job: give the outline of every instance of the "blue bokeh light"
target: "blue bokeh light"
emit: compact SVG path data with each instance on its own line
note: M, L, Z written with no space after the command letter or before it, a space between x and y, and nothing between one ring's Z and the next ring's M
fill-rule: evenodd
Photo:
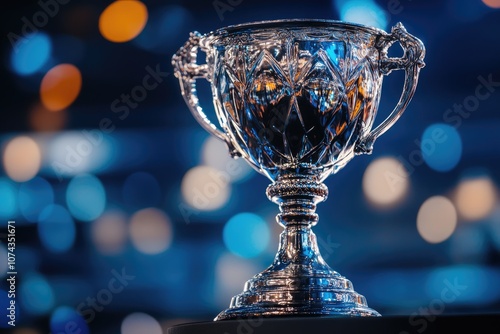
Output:
M105 190L100 180L96 177L90 174L81 174L73 178L68 185L66 192L66 203L71 214L77 219L83 221L92 221L98 218L103 212L106 206L106 195Z
M420 144L422 155L424 160L430 168L440 172L444 172L449 171L457 165L462 155L462 142L459 134L455 128L449 125L440 123L436 123L427 127L422 136Z
M496 301L500 296L500 288L497 283L500 278L500 270L476 265L459 265L455 266L437 268L429 274L426 287L428 298L433 299L440 300L444 303L450 303L466 305L484 305Z
M161 194L161 188L156 178L151 174L144 172L136 172L127 177L123 186L123 201L126 206L133 209L138 209L155 206L160 202Z
M17 188L14 183L5 177L1 177L0 180L0 219L4 220L13 218L17 215L18 211L17 198ZM1 222L2 225L7 222Z
M88 326L86 322L83 318L77 311L70 307L66 306L61 306L54 310L50 319L50 326L51 332L55 334L64 333L70 333L89 334L89 330Z
M33 274L24 278L20 285L20 298L25 310L30 313L36 316L46 314L53 308L55 299L52 287L43 276L37 274Z
M52 47L51 41L48 35L42 32L38 32L36 33L30 34L23 37L15 43L11 55L11 66L13 71L20 75L31 75L41 69L50 58Z
M226 246L229 251L239 256L246 258L252 258L258 256L267 248L270 238L270 232L269 227L265 221L258 215L251 213L241 213L232 217L225 225L223 231L223 239Z
M43 209L54 202L54 192L50 183L41 177L38 176L20 185L19 190L18 197L19 209L26 220L30 222L37 222L40 214Z
M68 211L63 207L59 205L49 205L41 212L38 227L38 232L41 243L49 250L56 253L65 252L71 248L76 238L76 230L74 221Z
M334 0L334 4L340 15L342 21L350 22L360 24L385 30L387 28L388 22L386 13L374 0Z

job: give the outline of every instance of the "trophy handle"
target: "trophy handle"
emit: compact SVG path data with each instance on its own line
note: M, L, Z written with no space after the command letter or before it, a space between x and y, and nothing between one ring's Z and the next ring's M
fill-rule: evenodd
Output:
M216 127L216 125L209 120L199 103L196 86L196 79L201 78L208 79L208 64L197 65L197 54L201 38L201 34L197 32L192 32L187 42L176 53L172 58L172 64L175 69L174 74L179 80L182 95L191 112L200 125L209 133L222 140L227 144L230 152L233 157L240 156L240 153L235 149L227 135Z
M386 132L401 116L407 107L415 92L420 70L425 64L423 60L425 55L425 48L422 42L417 38L407 32L403 25L399 21L392 29L390 34L382 37L380 40L381 56L379 67L382 74L387 75L396 70L405 69L405 78L403 92L396 106L387 118L378 126L356 144L355 151L356 154L371 154L374 142L378 137ZM387 56L387 50L397 40L405 53L401 58L393 58Z

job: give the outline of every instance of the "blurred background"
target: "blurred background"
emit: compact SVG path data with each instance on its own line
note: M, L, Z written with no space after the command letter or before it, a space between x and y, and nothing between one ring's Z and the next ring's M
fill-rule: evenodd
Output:
M224 145L205 133L186 108L170 63L171 56L187 39L191 31L205 33L228 25L268 19L299 18L335 19L371 25L388 31L399 21L426 45L427 54L415 97L398 123L376 142L373 155L356 157L343 170L325 180L331 196L317 207L321 220L315 228L323 258L335 269L352 281L356 290L367 298L369 306L386 315L409 315L409 321L439 314L500 312L500 204L497 193L500 180L500 0L441 1L421 0L338 0L279 1L275 0L117 1L42 0L4 3L1 11L0 194L0 304L3 313L8 305L7 220L16 220L16 334L61 333L78 329L83 333L161 333L175 323L212 320L243 287L245 281L268 266L274 257L281 228L273 221L279 209L264 196L268 180L248 167L243 160L230 160ZM378 122L389 113L400 95L404 73L394 73L385 78ZM199 81L201 103L213 118L208 84ZM0 326L9 327L3 314Z

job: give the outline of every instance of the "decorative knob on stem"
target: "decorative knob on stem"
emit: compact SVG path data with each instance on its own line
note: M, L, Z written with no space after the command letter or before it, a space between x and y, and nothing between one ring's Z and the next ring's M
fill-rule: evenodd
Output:
M322 183L316 180L315 176L307 175L299 175L289 174L281 177L274 183L268 186L266 193L268 198L273 202L279 205L281 213L277 215L276 219L279 224L285 227L289 225L306 225L311 227L317 224L319 218L315 212L316 206L319 202L325 201L328 195L328 188Z

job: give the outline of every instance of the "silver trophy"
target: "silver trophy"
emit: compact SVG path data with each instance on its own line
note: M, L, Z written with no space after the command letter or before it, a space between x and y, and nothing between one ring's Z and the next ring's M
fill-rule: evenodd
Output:
M273 263L265 270L247 281L242 292L232 298L229 308L218 314L215 320L234 319L263 316L381 316L378 312L368 307L366 299L355 291L350 281L329 267L319 252L316 237L311 228L317 224L316 205L327 198L328 190L323 181L331 174L337 172L357 154L371 154L374 141L394 124L404 111L414 94L420 70L424 65L425 49L421 41L408 33L400 22L394 26L390 33L371 27L330 20L275 20L229 26L204 35L194 32L172 59L183 97L196 120L210 133L226 143L232 157L243 157L255 170L272 180L266 192L268 198L280 207L276 220L284 229L280 237L279 249ZM405 70L405 78L403 92L395 108L385 120L372 130L380 99L383 77L395 70ZM213 97L213 101L220 129L207 118L198 101L196 83L198 77L210 81ZM403 56L397 58L387 57L388 49L395 42L399 42L404 52ZM200 49L206 54L205 64L197 64L197 54Z

